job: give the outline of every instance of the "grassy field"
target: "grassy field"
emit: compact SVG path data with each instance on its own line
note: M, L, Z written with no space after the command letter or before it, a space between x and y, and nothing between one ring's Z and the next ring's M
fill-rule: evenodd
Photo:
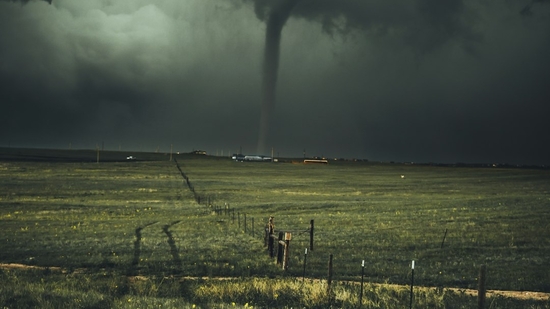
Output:
M487 289L524 290L550 292L550 171L526 169L464 168L354 162L332 162L328 165L241 163L224 158L184 155L174 157L204 203L198 204L176 165L166 154L138 154L139 161L125 161L126 153L102 153L97 164L95 151L4 151L0 167L0 262L46 267L33 270L2 270L3 281L12 283L1 288L0 301L20 304L27 301L46 308L50 304L40 291L56 285L67 294L63 301L82 299L82 281L88 282L88 303L106 307L189 306L208 303L210 307L243 306L249 301L263 307L281 307L297 304L310 308L327 308L327 301L320 296L307 300L306 295L321 295L325 289L311 279L326 279L329 253L334 255L334 281L339 282L333 306L351 308L357 304L357 286L345 286L345 281L360 281L362 259L366 261L365 278L371 285L370 300L379 299L364 308L396 308L406 300L406 291L388 289L380 295L374 283L409 284L411 259L416 261L415 284L437 288L419 294L418 301L435 308L472 308L472 297L448 291L442 288L475 288L480 264L486 264L488 270ZM265 251L262 229L270 215L275 216L276 230L293 231L289 269L284 274ZM308 228L311 219L315 219L315 248L307 257L306 284L298 287L303 271L304 248L309 246ZM241 226L229 216L215 215L204 201L207 196L214 205L228 205L241 215ZM527 307L521 301L494 298L492 308L520 308ZM183 279L187 277L240 278L234 281ZM548 300L528 303L533 308L549 308ZM277 289L259 287L273 281L280 282ZM247 234L243 231L242 214L247 214ZM252 217L255 223L254 233L250 230ZM141 303L128 304L128 298ZM16 295L35 295L29 299ZM318 292L303 292L307 287ZM448 230L443 248L442 239Z
M335 272L339 278L355 278L362 258L367 262L366 273L370 281L407 283L409 263L415 258L418 268L420 285L475 287L479 265L487 263L490 275L489 287L498 289L550 291L550 273L547 269L550 246L550 175L548 171L511 169L430 167L426 166L370 164L331 164L327 166L287 164L261 165L248 163L199 161L190 163L183 168L196 186L204 189L204 194L214 196L216 201L226 201L267 223L268 215L274 215L277 228L283 230L308 229L309 219L315 219L315 251L308 257L311 268L309 272L318 277L325 276L329 253L334 254ZM308 236L304 234L293 239L293 265L300 265L300 254L308 244ZM299 276L300 268L296 267L290 272ZM446 229L447 234L443 250L441 245Z

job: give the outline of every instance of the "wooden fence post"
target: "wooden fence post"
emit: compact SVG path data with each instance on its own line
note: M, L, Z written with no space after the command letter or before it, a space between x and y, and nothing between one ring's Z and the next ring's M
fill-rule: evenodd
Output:
M480 268L479 272L478 285L479 283L478 290L478 309L483 309L485 308L486 288L486 265L481 265Z
M445 240L447 235L448 229L445 229L445 231L443 239L441 245L441 250L444 246Z
M266 230L266 234L267 239L266 239L268 247L269 254L272 259L274 256L274 218L272 215L269 219L268 224Z
M310 222L310 251L313 251L314 237L314 222L313 218Z
M283 232L279 232L278 238L278 242L277 259L277 265L282 264L283 260L283 244L282 246L283 239Z
M270 235L269 234L269 230L267 224L266 227L264 229L264 247L268 247L267 248L268 253L270 248L269 246L269 242L268 240Z
M283 263L283 269L285 272L288 268L289 258L289 246L291 238L291 233L286 231L285 236L284 254Z

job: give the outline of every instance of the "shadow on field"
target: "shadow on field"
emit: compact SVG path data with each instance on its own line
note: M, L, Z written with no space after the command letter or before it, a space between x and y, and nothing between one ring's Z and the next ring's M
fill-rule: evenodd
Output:
M168 243L170 247L170 251L172 256L173 262L175 266L178 273L182 273L182 263L181 259L179 255L178 249L175 243L175 241L172 234L169 230L170 227L182 221L175 221L168 225L164 225L162 229L165 234L167 235L168 239Z
M134 243L134 252L133 259L131 264L130 271L129 270L130 275L134 275L137 274L139 261L140 260L141 250L141 241L142 237L141 232L144 228L152 225L157 223L159 222L154 222L144 225L146 226L136 228L135 233L136 239Z

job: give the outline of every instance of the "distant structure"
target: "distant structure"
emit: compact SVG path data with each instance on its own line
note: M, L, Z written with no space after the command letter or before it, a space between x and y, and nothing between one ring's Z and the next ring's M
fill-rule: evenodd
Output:
M195 150L191 152L191 154L198 155L207 155L207 152L203 150Z
M272 160L272 158L268 156L258 155L249 155L237 154L233 154L232 157L233 160L241 162L247 161L260 162L271 162Z
M324 159L304 159L303 163L306 164L328 164L328 160Z

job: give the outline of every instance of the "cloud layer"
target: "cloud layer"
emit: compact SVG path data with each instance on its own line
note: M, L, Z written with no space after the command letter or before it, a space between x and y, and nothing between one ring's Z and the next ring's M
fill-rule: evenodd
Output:
M420 0L416 1L300 0L294 8L282 32L278 86L268 145L284 156L301 156L305 148L308 155L367 158L374 160L433 162L501 162L549 165L549 103L550 6L545 2L450 1ZM255 152L261 109L262 68L267 12L271 1L232 0L144 1L81 1L57 0L50 5L45 1L29 1L24 5L11 1L0 1L0 98L0 146L23 146L91 148L102 142L109 149L168 150L171 144L182 152L200 148L213 152Z

